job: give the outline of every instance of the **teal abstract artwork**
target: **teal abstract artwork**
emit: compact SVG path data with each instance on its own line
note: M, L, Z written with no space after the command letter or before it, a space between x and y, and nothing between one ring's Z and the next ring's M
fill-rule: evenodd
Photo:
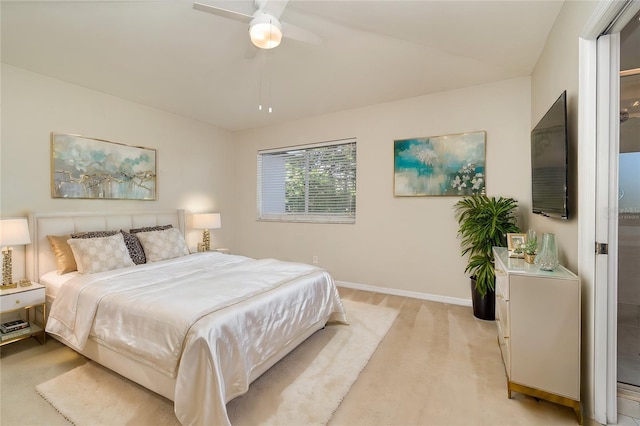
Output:
M485 153L486 131L468 133L394 140L394 196L462 196L485 193Z

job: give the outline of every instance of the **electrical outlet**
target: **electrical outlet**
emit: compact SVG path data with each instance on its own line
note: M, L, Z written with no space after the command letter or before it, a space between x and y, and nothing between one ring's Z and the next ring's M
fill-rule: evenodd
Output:
M318 264L318 256L313 256L312 260L313 264Z

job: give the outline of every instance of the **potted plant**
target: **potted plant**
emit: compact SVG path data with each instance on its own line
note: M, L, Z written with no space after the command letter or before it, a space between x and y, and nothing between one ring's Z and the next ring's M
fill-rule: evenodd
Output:
M474 316L480 319L495 320L495 278L494 261L492 249L494 246L503 247L507 246L506 233L521 233L516 223L515 212L517 208L517 202L514 198L494 197L488 197L484 195L474 195L462 199L454 205L456 218L459 224L458 234L461 238L461 256L469 255L469 260L464 272L471 272L471 279L472 297Z
M523 248L524 258L525 262L532 264L534 263L537 251L537 238L528 239Z

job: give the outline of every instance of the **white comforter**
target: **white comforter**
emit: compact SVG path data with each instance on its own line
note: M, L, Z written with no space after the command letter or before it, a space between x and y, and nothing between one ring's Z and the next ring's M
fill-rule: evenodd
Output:
M216 253L200 253L171 260L74 278L62 287L52 307L46 331L59 336L80 352L90 336L107 346L176 379L175 402L176 415L182 424L229 424L225 403L246 391L256 372L284 347L310 326L326 319L346 322L344 310L332 279L326 271L312 266L269 259L258 260Z

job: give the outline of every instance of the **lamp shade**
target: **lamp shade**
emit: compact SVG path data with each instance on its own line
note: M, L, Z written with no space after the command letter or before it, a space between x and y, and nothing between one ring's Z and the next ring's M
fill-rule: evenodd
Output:
M221 228L221 217L220 213L204 213L200 214L193 214L193 225L194 229L214 229Z
M264 49L271 49L276 47L281 43L282 37L281 24L275 17L262 13L254 17L250 24L250 29L249 29L251 41L256 47Z
M0 219L0 246L4 246L23 245L31 243L27 219L25 218L15 218L11 219Z

